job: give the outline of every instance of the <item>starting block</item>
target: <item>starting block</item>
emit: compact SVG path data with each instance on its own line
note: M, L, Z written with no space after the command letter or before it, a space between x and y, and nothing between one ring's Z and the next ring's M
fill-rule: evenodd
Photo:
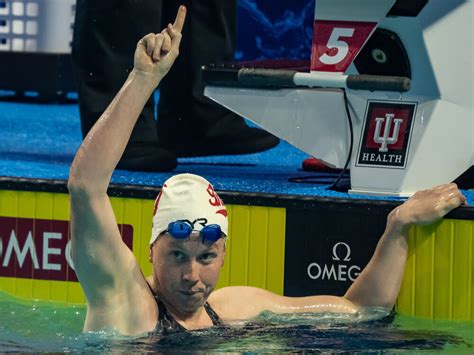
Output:
M388 195L406 197L418 190L454 180L474 165L474 60L474 35L472 28L474 17L474 0L455 1L435 0L316 0L311 61L307 70L283 68L263 68L240 65L209 66L203 68L203 77L206 84L205 95L334 168L350 167L352 193Z

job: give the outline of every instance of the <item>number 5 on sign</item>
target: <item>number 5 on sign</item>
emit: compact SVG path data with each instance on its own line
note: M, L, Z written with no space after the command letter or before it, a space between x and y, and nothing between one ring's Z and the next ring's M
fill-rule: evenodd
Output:
M340 28L334 27L327 43L328 52L324 53L319 59L321 63L328 65L333 65L339 63L344 60L347 55L349 51L349 46L347 42L341 39L341 37L352 37L354 32L354 28ZM333 49L337 49L333 55L327 53L331 52Z
M323 20L316 20L314 24L311 64L311 71L340 72L345 72L348 67L355 58L365 43L370 37L377 24L376 22L366 22Z

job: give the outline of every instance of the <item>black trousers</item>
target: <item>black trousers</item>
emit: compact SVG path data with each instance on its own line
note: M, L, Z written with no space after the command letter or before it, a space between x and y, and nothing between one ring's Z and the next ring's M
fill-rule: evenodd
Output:
M171 149L184 140L189 143L200 139L204 136L214 137L227 132L234 132L245 125L242 119L203 96L203 85L200 79L200 69L202 65L233 60L236 34L236 0L77 0L72 54L74 70L77 80L82 132L85 136L119 90L133 67L133 53L139 39L150 32L160 32L167 23L173 22L179 5L184 4L188 9L179 56L172 69L160 85L160 99L158 109L158 126L154 118L154 103L152 97L147 103L132 133L130 142L153 143L158 142L160 146Z

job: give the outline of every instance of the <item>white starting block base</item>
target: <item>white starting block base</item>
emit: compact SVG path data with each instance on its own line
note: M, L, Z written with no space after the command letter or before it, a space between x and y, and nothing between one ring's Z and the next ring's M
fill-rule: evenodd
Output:
M225 87L215 87L207 86L204 94L237 114L249 119L256 124L305 152L316 156L333 167L342 167L347 159L349 144L349 133L342 92L335 89L286 89L276 90L244 89Z
M473 121L470 110L449 102L410 95L407 99L399 93L372 93L364 91L351 91L348 96L354 135L354 140L350 167L352 188L350 192L356 194L381 195L407 197L420 189L452 181L472 165L473 139ZM215 87L208 86L205 91L206 95L229 109L253 122L305 152L324 161L333 167L343 168L349 153L350 139L349 129L342 91L335 89L288 89L274 90ZM407 140L403 167L384 167L377 164L360 164L362 139L369 102L377 102L393 104L407 104L414 103L415 110L410 129L404 136ZM451 124L446 124L446 117L450 117Z
M413 195L416 191L401 193L396 193L379 191L363 190L355 190L352 189L348 190L348 193L352 195L358 195L379 196L396 197L403 198L407 198Z

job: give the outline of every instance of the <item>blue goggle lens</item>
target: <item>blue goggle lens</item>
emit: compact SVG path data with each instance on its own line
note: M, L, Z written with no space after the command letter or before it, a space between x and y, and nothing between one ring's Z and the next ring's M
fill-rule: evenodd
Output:
M190 236L193 231L192 226L186 221L177 221L169 223L167 232L173 237L180 240L185 239ZM209 242L213 243L217 241L222 236L222 232L220 226L216 224L212 224L202 228L199 232L203 242Z
M204 227L201 231L201 236L203 240L204 241L208 241L213 243L217 241L222 235L222 233L221 229L219 225L213 224L214 225L209 225Z
M168 225L168 233L172 235L174 238L179 239L184 239L188 237L189 237L192 232L192 227L188 224L186 222L176 221L178 222L173 222Z

